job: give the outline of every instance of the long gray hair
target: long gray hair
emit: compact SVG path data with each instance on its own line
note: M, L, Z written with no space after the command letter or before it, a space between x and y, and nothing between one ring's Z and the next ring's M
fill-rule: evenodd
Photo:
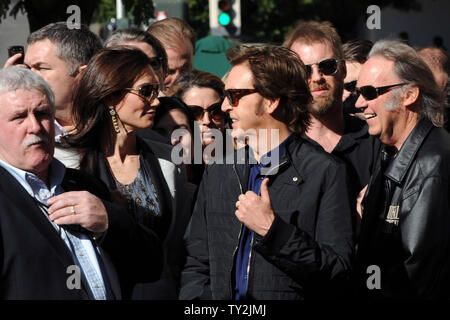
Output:
M418 102L421 110L421 115L427 118L436 126L441 127L444 123L444 98L442 93L435 81L434 77L430 69L413 48L403 42L396 40L383 40L376 42L369 53L368 57L381 56L394 62L394 71L401 81L417 85L419 92Z

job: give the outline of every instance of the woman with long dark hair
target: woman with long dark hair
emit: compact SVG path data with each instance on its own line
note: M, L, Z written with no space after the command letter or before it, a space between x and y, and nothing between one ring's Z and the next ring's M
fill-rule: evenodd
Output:
M182 237L189 218L189 198L186 192L186 180L183 166L174 164L170 161L171 147L165 144L147 140L136 135L136 130L151 127L159 104L158 96L160 81L152 68L152 61L140 50L130 47L113 47L101 50L91 59L80 80L74 98L73 115L76 126L74 132L65 138L65 144L78 150L80 157L79 168L100 178L116 196L116 202L126 206L129 213L140 223L156 231L164 243L166 263L161 280L157 283L143 284L135 287L132 297L150 299L176 299L179 271L183 264Z

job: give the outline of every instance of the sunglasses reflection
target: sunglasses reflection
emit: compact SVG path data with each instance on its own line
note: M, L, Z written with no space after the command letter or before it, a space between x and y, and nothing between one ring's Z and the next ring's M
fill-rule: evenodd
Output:
M310 76L312 73L312 66L317 65L318 69L318 71L324 75L332 75L336 73L337 71L338 64L338 60L333 58L329 59L326 59L316 63L310 64L305 65L307 71Z

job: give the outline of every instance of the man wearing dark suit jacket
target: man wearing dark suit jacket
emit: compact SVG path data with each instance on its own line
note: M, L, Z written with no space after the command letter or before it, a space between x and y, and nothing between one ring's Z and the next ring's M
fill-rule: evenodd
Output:
M93 178L75 170L67 169L58 160L53 159L54 145L54 96L48 84L37 74L21 67L12 67L0 71L0 249L0 299L121 299L119 278L122 283L137 281L151 281L159 278L162 262L161 245L156 235L151 231L137 224L121 209L108 202L109 194L105 186Z

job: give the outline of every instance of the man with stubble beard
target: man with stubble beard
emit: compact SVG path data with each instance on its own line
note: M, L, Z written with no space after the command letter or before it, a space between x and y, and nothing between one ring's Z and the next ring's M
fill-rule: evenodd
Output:
M335 28L328 22L321 22L310 21L299 23L286 38L284 45L297 53L309 72L308 84L314 101L309 106L311 124L306 132L306 137L322 146L324 150L339 157L346 162L350 184L351 199L355 201L355 208L357 208L358 216L355 215L355 227L359 227L360 215L360 202L368 184L374 161L379 149L380 144L367 133L367 124L363 121L344 113L342 99L344 79L346 75L346 68L341 46L341 40Z

